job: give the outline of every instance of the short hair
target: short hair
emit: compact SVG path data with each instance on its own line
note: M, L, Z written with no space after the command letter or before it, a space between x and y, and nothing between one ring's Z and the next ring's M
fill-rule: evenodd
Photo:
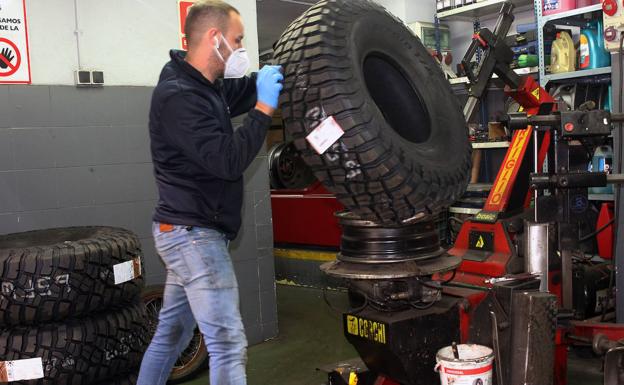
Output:
M184 32L189 46L194 45L197 39L210 28L215 27L226 33L231 12L241 15L236 8L221 0L199 0L190 7L186 16Z

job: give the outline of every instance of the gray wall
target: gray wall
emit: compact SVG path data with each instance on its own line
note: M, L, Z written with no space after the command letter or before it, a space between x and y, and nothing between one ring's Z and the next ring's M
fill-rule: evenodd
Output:
M151 217L157 196L150 157L147 121L152 87L106 87L99 89L82 89L71 86L14 86L0 85L0 234L55 227L87 225L107 225L128 228L138 234L144 251L144 262L148 284L164 283L165 271L154 249L151 233ZM243 213L243 230L230 247L238 277L241 294L241 309L251 344L277 335L277 324L272 246L272 230L266 153L264 149L246 173L245 198Z

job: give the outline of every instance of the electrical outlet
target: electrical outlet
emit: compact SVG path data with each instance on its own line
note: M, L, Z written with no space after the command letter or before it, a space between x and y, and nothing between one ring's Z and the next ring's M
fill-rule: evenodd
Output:
M76 70L75 73L75 78L76 86L81 87L100 87L104 85L104 76L103 71L91 70Z

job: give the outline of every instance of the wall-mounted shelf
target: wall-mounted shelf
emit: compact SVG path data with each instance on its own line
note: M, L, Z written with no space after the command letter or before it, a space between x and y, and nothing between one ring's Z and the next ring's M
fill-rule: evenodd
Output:
M437 13L438 19L443 20L457 20L472 21L476 18L486 18L489 16L497 16L503 4L506 0L487 0L485 1L480 1L470 5L455 8ZM533 6L533 0L514 0L510 1L515 5L515 12L531 9Z
M509 147L510 143L509 141L494 141L490 142L472 142L472 148L475 149L482 149L501 148L505 148Z

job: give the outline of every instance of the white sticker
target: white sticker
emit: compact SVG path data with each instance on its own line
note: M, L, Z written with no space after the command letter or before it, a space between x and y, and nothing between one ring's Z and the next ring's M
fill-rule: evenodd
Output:
M117 264L113 266L115 284L121 284L129 281L136 278L141 275L141 261L140 256L131 260Z
M321 122L306 138L306 139L318 154L322 154L339 139L344 135L344 131L331 115Z
M42 360L40 357L34 358L0 362L0 381L7 382L36 379L43 378L44 376Z

